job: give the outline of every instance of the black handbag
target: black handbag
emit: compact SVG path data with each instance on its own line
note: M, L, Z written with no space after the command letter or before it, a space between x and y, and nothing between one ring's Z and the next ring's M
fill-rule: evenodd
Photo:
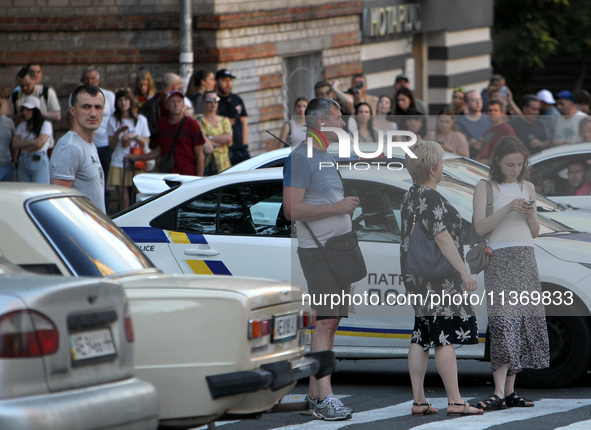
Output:
M204 168L204 176L210 176L214 175L218 173L218 169L214 154L212 152L211 154L205 155Z
M174 168L174 150L176 145L182 129L185 121L187 117L183 117L180 124L179 128L177 130L171 149L165 154L160 156L159 168L160 173L172 173Z
M490 235L490 231L481 242L476 243L477 234L474 227L474 222L472 219L472 224L470 236L471 248L466 255L466 260L469 265L471 274L478 274L487 268L489 259L493 252L488 245L488 239ZM493 211L493 193L491 181L486 180L487 190L487 196L486 217L491 216Z
M344 234L333 237L327 240L324 246L323 246L312 231L307 222L302 223L308 230L324 257L328 268L336 281L340 284L345 285L349 285L362 279L367 275L367 268L362 254L358 244L358 239L355 231L351 231Z
M418 229L416 225L416 210L415 210L412 223L405 265L406 271L415 275L433 278L442 278L451 274L456 271L442 253L434 239L429 239L423 230L423 226L419 223Z

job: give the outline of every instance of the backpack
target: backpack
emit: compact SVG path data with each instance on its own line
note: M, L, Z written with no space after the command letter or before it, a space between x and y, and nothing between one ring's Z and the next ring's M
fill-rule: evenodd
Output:
M44 99L47 107L48 101L48 93L49 87L44 85L43 84L42 91L42 95L41 93L40 99ZM15 115L17 112L17 106L16 104L19 94L20 91L14 91L12 94L11 99L13 104Z

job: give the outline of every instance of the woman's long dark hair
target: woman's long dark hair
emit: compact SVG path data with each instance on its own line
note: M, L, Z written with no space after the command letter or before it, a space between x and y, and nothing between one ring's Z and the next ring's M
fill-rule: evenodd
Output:
M117 104L118 99L124 97L128 98L130 101L130 115L134 121L134 125L137 125L138 118L136 112L136 110L131 92L129 89L125 88L126 89L121 89L116 91L115 96L115 110L114 115L118 121L118 122L122 123L123 118L123 114L120 110Z
M367 126L369 132L375 142L379 141L373 126L373 112L371 106L367 103L363 102L359 102L355 107L355 120L358 124L357 119L357 117L358 111L361 106L367 106L370 112L370 117L368 121ZM359 130L359 125L358 128Z
M529 153L525 145L516 136L505 136L499 140L493 151L489 175L491 180L497 183L503 183L505 179L499 164L503 157L509 154L518 153L522 153L524 156L524 163L521 171L517 179L518 182L528 178L529 174L528 163L529 157Z
M403 115L406 111L402 110L399 106L397 101L398 95L404 95L410 99L410 104L407 110L411 110L415 111L419 109L417 109L414 96L411 90L405 87L401 87L395 94L394 97L394 115Z
M31 119L27 121L26 129L30 132L36 137L40 137L39 136L41 132L44 121L45 121L42 115L40 109L36 108L31 109L32 113Z

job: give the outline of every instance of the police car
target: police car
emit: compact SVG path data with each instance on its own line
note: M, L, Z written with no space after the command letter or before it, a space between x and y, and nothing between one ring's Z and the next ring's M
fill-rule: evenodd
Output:
M235 275L266 277L306 285L297 259L295 233L282 211L282 168L271 168L215 176L184 183L137 205L115 216L114 222L124 230L160 269L169 273L198 273L222 276ZM403 301L405 292L399 264L400 230L400 208L403 196L411 185L407 177L377 165L367 170L341 169L349 194L359 196L360 204L352 217L368 267L368 276L353 285L354 300L351 305L350 317L341 321L335 343L336 357L353 359L406 357L412 332L413 309ZM536 254L544 289L555 295L558 307L548 319L552 351L551 370L521 372L522 381L541 386L568 384L586 372L591 358L591 343L578 341L591 337L591 322L587 314L591 306L591 238L589 234L577 233L540 215L542 233L535 240ZM469 240L473 186L445 177L437 189L458 209L464 220L463 242L467 251ZM482 274L477 276L479 287L475 308L478 316L480 341L479 345L459 346L455 351L459 358L487 359L486 301Z
M547 198L538 192L536 205L537 211L558 222L566 225L576 230L587 232L591 231L591 208L584 208L574 207L574 205L587 206L581 202L589 197L557 196L551 196L561 204ZM474 186L482 179L489 179L489 167L472 159L447 152L444 157L444 176L456 179ZM154 173L146 173L135 176L133 180L135 185L139 192L136 197L139 202L179 184L197 179L201 177L187 175ZM275 167L281 167L290 153L290 147L264 153L236 165L221 173L226 174L251 170ZM358 158L340 159L336 150L332 152L340 166L344 169L350 168L354 165L360 168L365 165L380 163L386 168L390 162L404 164L404 153L400 151L394 153L390 159L360 160ZM536 184L541 183L537 178L544 173L545 168L535 170L531 180ZM562 176L566 175L566 168L564 164L559 170L563 171ZM542 191L541 186L537 186L538 190ZM542 168L545 163L541 163Z

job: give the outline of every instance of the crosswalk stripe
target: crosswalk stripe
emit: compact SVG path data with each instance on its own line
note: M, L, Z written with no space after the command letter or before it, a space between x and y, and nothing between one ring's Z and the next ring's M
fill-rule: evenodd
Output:
M535 402L535 407L531 408L511 408L506 410L491 412L478 416L471 416L461 417L461 426L473 430L483 430L490 427L507 423L535 418L556 413L566 412L574 409L591 405L591 399L542 399ZM441 430L450 429L457 430L459 423L456 419L433 422L412 428L415 430L425 430L434 429Z
M288 394L282 398L282 403L286 404L291 403L303 402L307 394ZM236 423L241 421L239 420L235 420L233 421L220 421L215 423L216 427L222 427L220 426ZM207 430L207 425L197 427L189 430ZM341 395L337 394L334 396L339 399L343 399L351 395Z
M358 424L366 423L394 418L402 416L409 415L411 409L412 401L406 402L390 406L384 408L368 410L363 412L354 412L351 419L344 421L322 421L315 419L307 423L276 428L282 430L316 429L325 430L335 430ZM429 402L435 406L442 403L447 404L447 398L430 398Z
M591 420L585 420L587 421L582 421L570 424L570 425L562 427L557 428L554 430L588 430L591 426Z
M445 429L456 430L459 424L472 430L483 430L497 425L539 417L556 413L561 413L591 405L591 399L544 399L535 401L535 408L512 408L505 410L486 413L484 415L460 417L461 424L455 419L439 420L414 427L411 430L447 430ZM411 407L410 401L378 409L373 409L362 412L354 412L351 419L344 421L324 421L313 419L306 423L280 427L271 430L336 430L345 428L352 425L381 421L409 415ZM591 420L571 424L555 430L586 430L591 428ZM429 398L428 401L440 410L439 414L444 414L447 406L447 397ZM285 397L283 401L287 403L302 401L305 395L296 395L292 394ZM224 422L216 422L216 427L235 423L240 421L226 421ZM193 430L207 429L206 425ZM339 398L349 397L346 395L340 395Z

